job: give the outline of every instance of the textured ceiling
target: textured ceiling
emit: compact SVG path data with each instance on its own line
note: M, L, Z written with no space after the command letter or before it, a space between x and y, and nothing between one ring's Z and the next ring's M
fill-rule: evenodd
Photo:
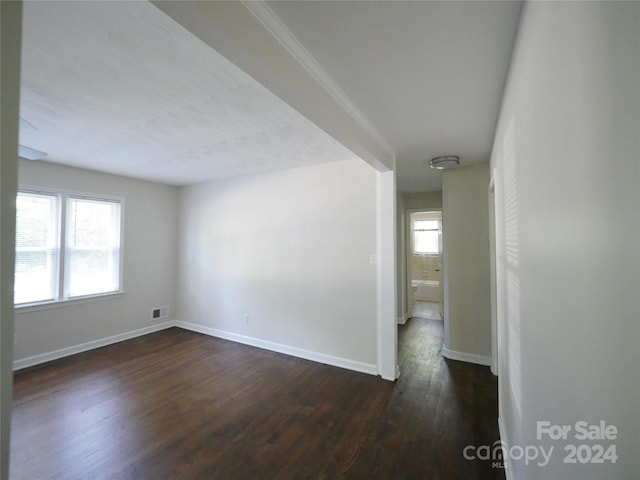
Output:
M388 142L396 154L398 189L415 191L440 190L442 174L427 167L427 159L444 154L460 155L462 166L489 160L497 120L522 4L515 1L307 1L289 2L269 1L268 5L298 40L332 78Z
M181 185L350 158L354 155L250 77L147 2L28 2L24 4L20 143L45 152L48 161L177 185Z
M441 173L427 168L428 158L446 154L460 155L463 166L488 161L522 4L514 1L295 1L246 4L252 14L240 4L174 3L176 12L213 10L212 17L196 14L193 19L206 32L222 27L219 37L252 47L236 57L227 50L223 53L279 94L279 98L215 51L221 43L206 44L182 26L149 2L25 2L23 53L20 139L22 144L49 153L45 160L180 185L349 158L355 155L309 121L309 117L349 146L349 130L335 131L345 123L327 114L327 106L294 90L304 78L286 75L283 57L275 60L267 77L256 74L271 60L263 55L269 50L256 45L260 23L245 24L241 14L252 16L255 5L264 6L314 61L390 147L396 157L398 189L408 191L441 190ZM216 15L232 12L239 24L222 24ZM286 104L295 105L306 117Z

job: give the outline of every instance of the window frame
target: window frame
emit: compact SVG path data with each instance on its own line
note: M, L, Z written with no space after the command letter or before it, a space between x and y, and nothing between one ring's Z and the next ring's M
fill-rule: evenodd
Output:
M45 188L28 185L18 185L17 195L22 193L26 194L51 196L56 197L56 222L54 226L57 237L57 260L56 291L55 299L51 299L14 304L15 309L51 307L76 302L84 302L106 297L112 297L124 294L124 240L125 218L125 198L118 195L100 194L53 188ZM67 289L67 274L68 264L66 256L67 250L67 213L70 199L76 199L116 203L120 205L119 234L118 288L112 291L81 295L69 296Z
M49 235L53 237L54 242L41 250L54 250L55 259L52 263L49 276L52 298L20 303L14 303L15 306L30 304L52 302L58 297L60 276L60 253L61 249L60 240L61 242L60 230L61 226L59 221L60 215L60 198L58 194L49 192L22 189L17 192L16 200L19 194L34 197L49 197L50 201L54 201L52 211L49 220L51 228ZM16 241L15 251L16 255L16 264L20 253L24 251L18 244L18 237ZM17 268L14 275L17 279L18 273ZM16 221L16 236L17 238L17 228L18 226ZM51 242L52 238L48 238L48 243ZM16 207L16 216L18 209Z

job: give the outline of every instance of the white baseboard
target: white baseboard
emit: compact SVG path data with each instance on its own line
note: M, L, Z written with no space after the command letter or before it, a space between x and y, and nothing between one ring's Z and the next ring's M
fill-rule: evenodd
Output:
M13 370L15 371L68 356L105 346L169 328L176 327L272 351L351 370L378 376L377 365L369 364L334 356L311 351L273 342L187 322L177 321L167 321L132 331L57 350L20 359L13 362Z
M486 356L468 353L456 351L449 350L448 348L443 347L442 352L443 356L449 359L456 360L487 366L491 366L491 356Z
M397 317L397 323L403 325L407 322L406 321L410 318L410 315L409 314L405 314L401 317Z
M242 335L214 328L182 321L176 321L175 326L188 330L252 346L321 363L373 375L378 375L377 365L369 364L334 356L298 348L282 344Z
M503 451L503 459L505 476L506 480L513 480L513 473L512 461L511 457L507 453ZM503 446L509 448L510 444L507 437L502 417L498 417L499 435Z
M13 370L15 371L68 356L119 342L162 330L175 326L175 322L169 321L138 329L89 342L57 350L20 359L13 362Z

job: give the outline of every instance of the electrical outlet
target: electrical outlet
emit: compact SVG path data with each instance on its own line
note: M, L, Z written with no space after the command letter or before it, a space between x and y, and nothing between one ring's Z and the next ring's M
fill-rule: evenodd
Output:
M243 323L248 324L249 322L249 315L245 313L243 316Z

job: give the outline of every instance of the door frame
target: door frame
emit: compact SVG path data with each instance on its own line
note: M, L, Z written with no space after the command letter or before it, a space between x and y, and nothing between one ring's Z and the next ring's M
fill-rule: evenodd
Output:
M490 257L490 278L491 312L491 344L492 348L491 363L491 372L498 377L498 357L499 353L498 342L498 326L497 303L497 287L496 244L496 206L495 183L496 171L494 170L491 175L488 191L489 227Z
M411 259L412 253L411 244L412 240L411 213L430 212L440 212L441 216L441 222L444 223L444 212L442 207L431 207L429 208L411 208L405 209L405 222L404 235L405 233L404 249L405 253L403 261L405 266L405 276L404 281L406 286L404 302L406 302L407 312L406 314L410 317L413 305L413 294L411 278ZM445 309L444 298L444 286L446 279L445 274L444 257L445 243L442 238L442 245L441 258L443 266L441 271L440 290L440 313L443 319L446 318L444 314Z

